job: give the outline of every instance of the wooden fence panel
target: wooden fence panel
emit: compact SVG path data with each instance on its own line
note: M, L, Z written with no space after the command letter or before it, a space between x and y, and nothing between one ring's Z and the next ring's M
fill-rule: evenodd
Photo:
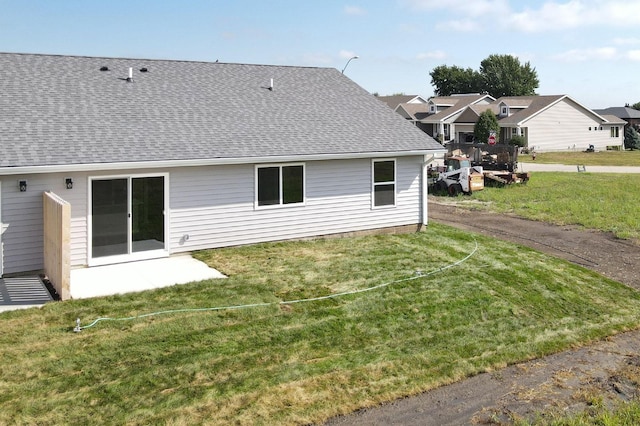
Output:
M51 192L43 192L44 236L44 269L47 277L63 301L71 298L70 293L70 238L71 208L70 204L57 195Z

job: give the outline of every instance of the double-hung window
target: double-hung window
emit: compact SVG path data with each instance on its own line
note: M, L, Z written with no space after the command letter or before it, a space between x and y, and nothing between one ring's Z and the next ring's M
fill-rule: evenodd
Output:
M615 126L613 126L610 131L611 133L610 137L611 136L613 138L618 138L619 136L619 127Z
M256 166L256 205L260 207L273 206L303 204L305 199L304 188L304 164L289 164L285 165Z
M372 187L372 203L374 208L388 206L394 206L396 202L396 172L395 174L396 164L395 160L389 159L384 160L373 160L372 165L373 172Z

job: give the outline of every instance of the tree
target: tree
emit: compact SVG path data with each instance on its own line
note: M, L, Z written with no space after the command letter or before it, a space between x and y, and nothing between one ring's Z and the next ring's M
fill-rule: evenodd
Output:
M629 126L625 131L624 140L624 145L625 149L636 150L640 150L640 134L633 127Z
M535 90L539 85L536 71L530 65L528 62L521 66L519 59L510 55L491 55L480 63L480 74L482 75L484 88L487 93L496 98L504 96L526 96L535 95Z
M433 69L430 74L432 79L431 83L435 88L435 94L438 96L449 96L453 94L468 93L477 93L481 91L481 87L482 79L478 72L470 68L464 69L457 66L450 66L442 65Z
M632 105L631 104L631 108L638 110L640 110L640 102L638 102Z
M460 67L443 65L434 68L430 73L432 85L437 96L448 96L453 94L470 93L487 93L496 98L503 96L519 96L534 95L539 83L536 71L527 61L523 66L517 57L509 55L494 55L489 56L481 62L480 70L476 71L470 68L464 69Z
M493 111L488 109L481 113L474 127L474 135L477 142L482 143L486 143L488 140L491 131L495 131L496 143L499 143L500 127L497 118Z

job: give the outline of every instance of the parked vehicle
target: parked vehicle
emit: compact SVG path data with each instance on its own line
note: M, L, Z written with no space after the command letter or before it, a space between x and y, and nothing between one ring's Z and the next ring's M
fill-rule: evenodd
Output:
M447 192L450 196L455 196L461 193L467 194L484 189L484 178L483 171L481 166L472 166L469 158L458 156L446 157L445 164L442 170L436 169L431 169L431 174L433 176L432 188L438 192Z

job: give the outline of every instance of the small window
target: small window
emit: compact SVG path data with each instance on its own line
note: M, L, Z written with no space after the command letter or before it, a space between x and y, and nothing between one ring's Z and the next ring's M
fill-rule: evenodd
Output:
M375 160L373 163L373 182L372 186L373 200L373 207L394 206L395 204L395 189L396 185L395 180L395 160Z
M619 127L615 126L613 127L611 127L611 135L609 135L613 138L618 138L619 136Z
M502 110L501 114L503 115L507 115L508 111L506 107L503 107Z
M304 203L304 165L299 164L293 165L279 165L259 167L256 168L256 180L257 184L256 195L256 201L258 206L274 206L296 204L300 204Z

